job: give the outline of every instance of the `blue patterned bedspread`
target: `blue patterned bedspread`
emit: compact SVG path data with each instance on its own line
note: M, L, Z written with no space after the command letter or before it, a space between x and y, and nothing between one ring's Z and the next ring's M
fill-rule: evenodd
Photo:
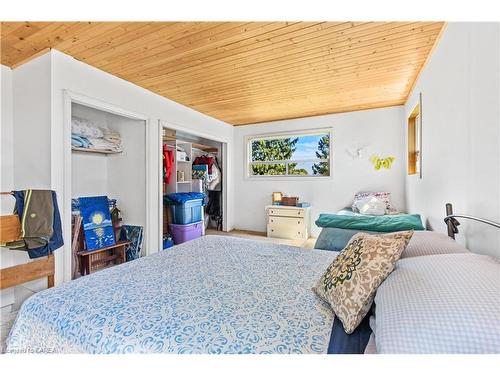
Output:
M219 236L207 236L158 253L104 270L34 295L23 304L7 342L7 351L13 353L25 352L144 353L326 353L333 321L332 311L310 290L336 255L335 253L318 250L308 250L258 241Z

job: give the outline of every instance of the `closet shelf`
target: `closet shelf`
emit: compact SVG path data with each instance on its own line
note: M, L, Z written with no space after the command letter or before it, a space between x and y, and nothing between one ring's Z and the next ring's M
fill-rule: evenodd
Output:
M122 153L122 151L118 151L104 150L88 148L76 147L72 147L72 152L83 152L87 153L106 154L118 154Z
M191 183L193 181L190 180L188 181L177 181L178 185L179 184Z

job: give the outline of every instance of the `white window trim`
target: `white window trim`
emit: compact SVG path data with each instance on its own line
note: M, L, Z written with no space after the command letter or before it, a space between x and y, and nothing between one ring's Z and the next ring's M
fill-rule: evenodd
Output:
M303 130L265 133L253 135L248 135L244 137L244 172L245 179L252 180L314 180L331 179L333 176L333 147L332 128L328 127L329 128L320 128L307 130ZM330 136L329 159L311 159L297 160L275 161L263 161L253 162L253 164L270 164L311 162L329 162L330 176L319 176L309 175L305 176L301 175L271 175L267 176L259 175L252 175L250 172L251 141L260 139L279 138L287 138L293 136L297 137L310 135L323 134L327 134Z

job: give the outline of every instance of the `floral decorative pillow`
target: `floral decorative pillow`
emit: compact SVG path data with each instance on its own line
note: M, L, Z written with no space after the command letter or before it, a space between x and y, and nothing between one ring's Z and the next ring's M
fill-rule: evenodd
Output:
M355 212L359 213L358 202L365 200L368 198L374 197L379 199L385 202L386 206L386 213L390 213L394 211L397 211L391 206L390 197L390 192L359 192L355 194L354 201L352 207L353 212Z
M313 289L315 293L329 304L337 317L342 321L345 332L349 334L357 327L369 310L373 301L376 291L379 286L393 270L396 262L399 258L413 235L413 231L406 231L379 235L373 235L365 233L359 233L354 235L346 246L331 264Z

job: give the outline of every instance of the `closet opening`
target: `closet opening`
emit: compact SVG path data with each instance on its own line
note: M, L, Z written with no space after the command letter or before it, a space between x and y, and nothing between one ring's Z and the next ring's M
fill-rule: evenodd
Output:
M225 172L224 157L224 143L171 128L164 124L160 127L162 132L161 179L160 191L162 192L161 217L162 244L164 249L169 247L206 234L216 234L225 230L226 226L226 213L224 209L224 204L226 199L224 177ZM183 203L184 198L188 200Z
M72 279L146 255L147 211L147 135L146 120L115 109L108 110L80 102L71 101L71 155L69 165L71 180L69 185L71 214L71 223L65 228L71 227L71 257L65 261L65 267L69 267Z

